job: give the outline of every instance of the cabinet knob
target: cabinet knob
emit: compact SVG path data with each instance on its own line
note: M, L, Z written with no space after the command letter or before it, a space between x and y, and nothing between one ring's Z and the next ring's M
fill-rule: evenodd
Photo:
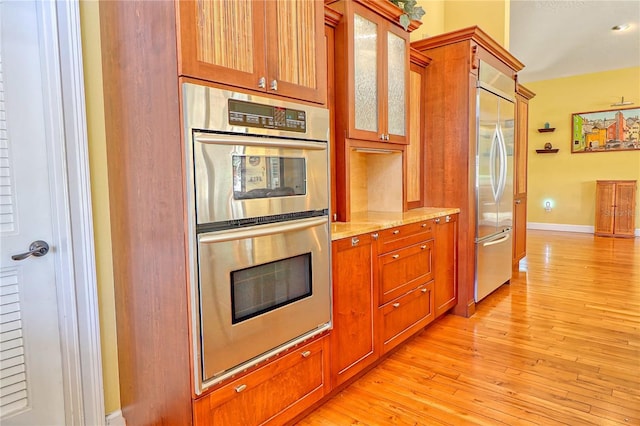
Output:
M440 218L437 218L433 221L437 224L441 223L440 222Z
M381 134L379 138L381 140L385 140L385 135L383 134Z
M311 351L305 351L301 353L301 355L303 358L307 358L311 355Z
M391 305L395 308L398 308L400 305L400 303L394 303Z
M388 141L389 141L390 137L389 134L385 134L384 137L385 135L385 140Z
M358 245L360 241L359 238L355 237L353 237L351 241L352 246L354 246Z
M426 293L427 292L427 288L422 288L421 291L422 293Z
M515 199L515 204L519 204L517 205L521 204L521 199L517 199L516 201Z
M397 259L401 256L397 254L395 255L393 255L392 257L393 259Z
M236 393L239 393L243 391L247 388L247 385L245 384L244 384L237 386L235 389Z
M395 236L396 235L400 233L400 230L397 230L397 229L392 232Z
M377 232L372 234L372 238L375 240L378 240L379 235Z
M449 223L451 220L451 218L448 214L445 218L445 222Z
M420 227L424 228L428 226L426 225L428 224L424 223L420 225L422 226Z
M427 246L426 245L422 245L421 248L422 250L426 249Z
M258 81L258 88L264 89L265 87L266 89L266 79L265 77L261 77Z
M272 80L270 86L271 90L277 91L278 89L278 84L276 79Z

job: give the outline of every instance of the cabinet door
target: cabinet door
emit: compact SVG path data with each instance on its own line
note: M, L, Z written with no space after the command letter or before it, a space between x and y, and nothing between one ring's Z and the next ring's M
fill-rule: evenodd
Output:
M270 0L266 2L267 78L267 89L272 92L294 98L326 104L327 76L326 64L327 58L324 36L324 2L320 0Z
M179 58L179 74L199 79L257 90L266 90L266 65L265 14L265 5L264 1L240 0L196 0L196 1L178 1L179 15L178 27L180 41Z
M615 184L615 227L614 231L615 235L633 237L635 230L635 206L636 184L635 182L619 182Z
M408 144L405 151L406 161L405 186L406 190L406 209L412 209L424 206L424 149L422 136L423 134L423 103L422 90L425 83L424 74L425 68L411 62L410 69L410 88L409 131Z
M385 85L382 89L382 101L381 110L386 124L383 129L385 140L396 143L407 144L407 121L409 88L409 58L408 33L400 28L386 23L385 28L386 47L384 51L385 69Z
M437 222L435 229L435 246L434 253L435 257L434 276L434 294L435 318L441 315L451 308L456 305L458 297L457 268L458 215L456 214L434 220Z
M372 252L371 237L367 234L332 242L333 284L333 329L331 333L331 373L333 386L339 385L369 365L377 359L377 353L374 343L374 299L372 269Z
M519 264L520 260L526 256L526 218L527 200L526 196L521 196L514 200L514 210L513 233L513 259L514 267Z
M596 209L595 232L596 235L613 235L614 231L615 186L613 182L598 182L596 190Z
M329 360L327 338L323 337L299 348L292 349L289 353L257 370L246 375L194 401L193 412L195 426L228 425L256 425L271 422L275 424L284 424L322 398L329 390L327 362Z
M515 178L514 195L517 196L527 193L527 166L528 144L528 100L524 97L520 95L516 95L516 118L517 122L516 127L514 158L515 168Z
M423 241L418 243L386 254L378 257L379 303L384 304L397 297L416 287L420 284L428 281L433 278L433 264L432 260L433 246L433 240Z

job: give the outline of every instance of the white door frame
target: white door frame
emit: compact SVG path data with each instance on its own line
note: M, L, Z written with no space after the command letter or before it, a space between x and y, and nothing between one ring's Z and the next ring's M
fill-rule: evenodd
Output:
M43 30L41 41L43 85L45 108L45 127L50 143L49 157L54 237L57 242L55 262L65 401L66 425L104 425L105 421L97 292L88 148L79 6L79 1L64 0L60 1L37 0L39 19Z

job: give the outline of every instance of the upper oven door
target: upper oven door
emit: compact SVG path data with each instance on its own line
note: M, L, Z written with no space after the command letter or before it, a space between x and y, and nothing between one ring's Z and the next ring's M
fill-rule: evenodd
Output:
M266 136L262 137L214 132L197 132L193 131L193 151L195 194L196 223L200 224L309 211L320 211L328 209L328 159L326 142L317 142L298 140L285 140Z

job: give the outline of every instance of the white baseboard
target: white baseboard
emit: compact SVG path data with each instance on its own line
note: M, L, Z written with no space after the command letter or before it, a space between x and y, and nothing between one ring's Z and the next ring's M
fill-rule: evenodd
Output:
M527 222L527 229L557 231L566 232L587 233L594 234L594 226L584 225L559 224L551 223L547 223ZM640 236L640 228L636 228L634 233L636 237Z
M126 426L126 422L122 414L121 410L120 410L113 412L106 416L106 423L105 421L106 426Z

